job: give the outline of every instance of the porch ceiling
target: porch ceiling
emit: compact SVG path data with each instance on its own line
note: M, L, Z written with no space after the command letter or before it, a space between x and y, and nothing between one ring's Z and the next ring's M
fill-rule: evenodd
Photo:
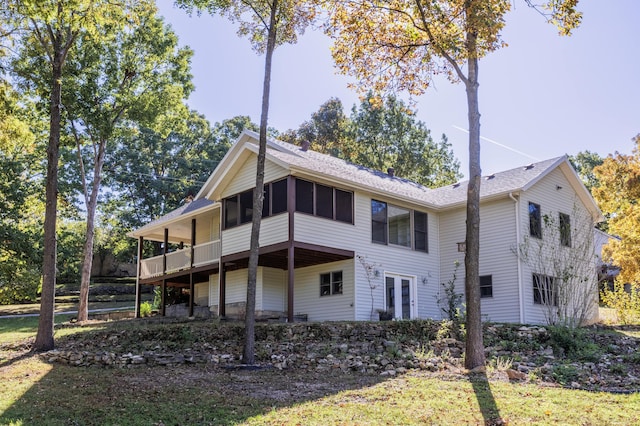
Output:
M353 251L339 249L303 243L294 243L294 267L295 269L349 259L355 257ZM275 245L270 247L263 247L260 252L258 264L262 266L287 270L288 266L288 248L284 245ZM222 261L227 271L242 269L248 268L249 251L223 257Z
M159 224L155 227L147 229L144 229L144 233L141 233L145 240L164 242L164 230L166 227L169 231L169 242L177 244L181 242L189 245L191 241L191 221L193 217L199 222L205 222L210 223L217 219L219 224L220 210L218 209L213 209L200 214L196 216L182 218L169 223Z

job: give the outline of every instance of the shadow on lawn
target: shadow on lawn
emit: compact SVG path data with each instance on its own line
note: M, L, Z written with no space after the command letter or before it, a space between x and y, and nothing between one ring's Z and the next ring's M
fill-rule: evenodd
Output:
M57 365L27 390L16 402L0 415L0 424L59 425L75 424L86 425L118 424L137 425L179 424L184 425L229 425L241 423L254 416L267 413L273 410L319 399L342 391L370 386L383 381L385 377L350 374L339 372L280 371L272 368L252 371L223 369L206 363L188 366L118 369Z
M506 424L501 417L496 401L491 390L490 383L485 372L470 374L470 381L471 383L486 426L497 426Z

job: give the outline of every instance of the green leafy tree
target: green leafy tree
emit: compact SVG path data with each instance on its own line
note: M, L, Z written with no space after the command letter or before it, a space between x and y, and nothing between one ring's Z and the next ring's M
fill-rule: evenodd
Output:
M25 117L26 111L19 106L17 93L11 90L7 83L0 82L0 304L28 301L35 301L40 287L41 241L42 217L44 205L39 199L42 188L41 180L36 177L40 172L36 160L41 153L35 142L35 138Z
M590 191L599 185L598 180L594 172L594 168L603 164L604 160L599 154L587 150L580 152L574 156L569 156L569 161L586 187Z
M66 2L55 0L6 0L3 4L8 27L15 29L18 47L18 55L33 65L34 69L46 70L48 85L35 90L33 95L40 100L49 118L49 138L47 148L47 164L45 198L44 242L42 271L43 279L39 325L33 349L40 351L54 348L53 323L56 274L56 236L59 150L61 137L63 81L66 77L64 68L68 58L73 55L77 40L82 30L96 35L99 27L109 27L116 31L132 14L129 6L133 0L74 0ZM17 78L27 86L34 84L33 78L39 73L28 72L17 74Z
M466 223L465 287L467 325L465 363L466 368L475 368L485 363L481 325L479 273L479 202L481 177L480 158L480 119L478 89L479 59L503 46L501 32L505 24L504 17L511 5L510 0L392 0L381 2L373 0L361 1L325 1L329 16L327 31L334 39L333 56L340 72L354 76L360 88L377 93L407 91L412 95L422 95L437 74L444 74L452 81L462 81L467 95L469 139L469 174ZM580 23L581 14L576 11L577 0L548 0L545 4L547 19L557 25L563 34L567 34ZM524 1L531 6L530 0Z
M318 110L312 114L311 119L302 123L297 130L290 130L281 135L279 139L295 144L299 144L303 141L307 141L311 143L311 148L316 151L342 158L341 153L343 147L348 137L349 118L345 115L342 102L337 98L331 98L320 106Z
M310 142L313 149L373 169L385 171L389 168L393 168L396 175L431 187L437 187L452 183L461 178L459 161L455 158L445 134L439 143L434 143L429 130L423 122L416 119L414 111L402 101L391 95L386 97L380 102L372 93L368 93L357 107L353 107L350 116L345 116L341 101L336 98L332 98L320 106L319 110L313 113L310 120L303 123L298 130L286 132L281 138L292 143Z
M86 321L88 317L88 296L93 257L96 214L102 179L102 171L107 151L111 149L115 139L126 142L141 126L160 129L167 128L167 123L181 123L188 110L183 102L192 89L189 61L192 51L178 48L176 35L155 15L156 11L154 5L141 3L137 10L136 21L129 23L121 30L114 33L110 27L100 28L99 38L86 31L82 31L77 41L78 53L68 61L69 87L62 100L65 107L66 129L76 144L77 165L75 180L79 174L86 213L86 236L83 249L78 316L78 321Z
M385 171L393 167L395 175L432 187L437 187L456 182L462 177L459 171L459 163L453 154L445 135L438 144L434 142L426 125L415 118L415 113L402 101L391 95L384 98L381 103L375 102L371 92L369 96L365 96L358 108L353 108L348 132L349 138L342 151L345 158L355 163L379 170Z
M231 21L239 23L238 35L249 37L254 50L265 55L265 60L259 140L256 176L256 188L262 188L264 184L264 167L265 163L272 63L272 57L276 47L286 43L295 43L298 37L315 18L316 11L312 2L305 0L179 0L175 2L190 10L195 8L228 17ZM243 352L243 361L248 364L253 364L255 359L255 303L259 245L259 237L264 193L254 190L252 225L248 271L245 329L246 336ZM289 317L292 318L293 313L289 311Z
M127 231L145 224L180 206L189 195L195 195L244 128L258 129L247 116L239 116L215 124L212 129L208 121L201 114L191 111L183 127L166 135L143 127L137 134L126 140L118 141L115 148L107 156L107 185L114 190L107 195L108 199L103 212L103 219L114 217L113 223L120 223Z

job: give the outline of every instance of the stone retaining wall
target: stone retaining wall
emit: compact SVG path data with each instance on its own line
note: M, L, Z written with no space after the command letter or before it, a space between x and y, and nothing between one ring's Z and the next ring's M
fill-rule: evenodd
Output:
M421 321L388 322L257 324L255 351L257 364L280 369L294 369L333 370L393 376L411 369L462 372L464 343L455 337L457 333L447 322ZM190 323L163 323L154 329L127 330L94 335L87 341L72 341L58 345L59 349L41 354L42 358L48 362L79 366L132 368L201 363L223 366L237 366L241 364L244 329L242 323L202 321L200 326L190 328ZM576 388L597 389L608 384L610 388L640 387L640 374L632 370L611 376L616 364L634 354L638 345L637 339L619 335L597 343L608 350L614 348L618 354L602 353L594 362L574 362L569 364L558 357L551 345L549 332L545 327L492 324L485 327L485 351L492 374L502 373L505 380L539 380L554 381L557 363L576 371L575 380L569 384ZM182 336L187 343L179 349L175 349ZM130 341L138 342L134 348ZM164 339L172 339L167 344Z

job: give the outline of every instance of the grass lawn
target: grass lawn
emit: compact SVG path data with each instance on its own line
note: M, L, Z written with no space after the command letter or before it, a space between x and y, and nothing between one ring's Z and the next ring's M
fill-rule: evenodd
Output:
M0 392L0 425L312 425L499 425L640 425L640 395L590 392L525 383L494 380L488 381L483 374L437 373L413 370L395 377L342 372L338 369L326 371L295 369L281 371L274 368L249 371L223 368L209 363L168 367L109 368L81 367L44 363L39 356L31 354L23 343L34 336L37 323L35 318L0 319ZM98 328L114 327L121 332L130 324L125 321L118 323L96 322L84 327L67 325L56 328L56 336L78 333L89 333Z

